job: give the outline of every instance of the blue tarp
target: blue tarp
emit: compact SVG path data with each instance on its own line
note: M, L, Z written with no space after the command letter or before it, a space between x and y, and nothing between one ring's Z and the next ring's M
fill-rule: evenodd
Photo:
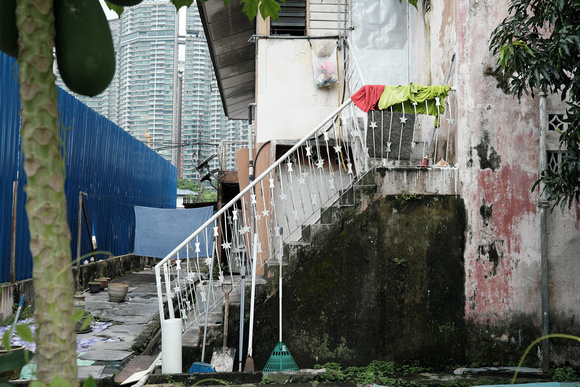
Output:
M134 253L140 256L163 258L174 249L213 215L213 206L204 207L193 209L164 209L135 206L136 227ZM195 257L196 243L199 243L199 257L211 256L213 247L213 228L210 226L191 242L190 257ZM180 258L186 258L186 252L185 248L180 251Z

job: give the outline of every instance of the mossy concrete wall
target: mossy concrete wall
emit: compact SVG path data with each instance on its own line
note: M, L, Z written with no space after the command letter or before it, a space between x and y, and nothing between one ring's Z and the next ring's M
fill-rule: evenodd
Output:
M464 356L464 270L463 260L465 228L465 213L462 199L455 196L412 196L401 195L383 197L372 202L361 214L334 222L316 236L316 243L302 248L283 270L283 339L301 369L334 360L344 365L365 365L376 359L390 361L417 359L431 363L460 362ZM257 298L254 343L254 357L257 369L262 369L278 340L278 274L272 273L269 284L260 290Z

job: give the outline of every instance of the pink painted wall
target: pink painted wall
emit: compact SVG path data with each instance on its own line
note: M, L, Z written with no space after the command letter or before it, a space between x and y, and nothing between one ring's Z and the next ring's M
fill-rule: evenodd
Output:
M446 72L450 52L456 52L456 67L449 83L456 89L457 107L456 157L459 165L460 193L467 207L468 225L465 254L465 317L477 323L506 323L525 315L536 326L540 326L541 298L538 193L530 190L539 175L539 99L523 98L521 102L496 87L498 81L488 74L495 61L488 49L490 33L507 15L507 2L469 1L460 0L431 5L431 73ZM578 331L579 327L570 324L564 327L560 321L580 313L579 291L580 283L580 208L577 204L563 214L557 209L550 216L548 225L550 272L550 315L554 316L554 328Z

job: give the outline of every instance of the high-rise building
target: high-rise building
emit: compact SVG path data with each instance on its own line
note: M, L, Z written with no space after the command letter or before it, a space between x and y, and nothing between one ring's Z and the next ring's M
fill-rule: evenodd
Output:
M178 176L195 181L200 177L196 167L204 160L217 153L219 144L223 141L231 143L233 139L239 142L238 147L244 147L240 142L247 138L247 122L229 120L224 115L218 88L215 80L208 48L203 29L195 2L187 9L185 17L180 18L169 1L157 0L145 0L137 6L126 7L120 19L109 21L115 46L117 67L112 84L100 95L92 98L78 97L87 105L116 123L136 138L142 141L178 167ZM228 157L228 169L235 169L234 147L228 146L232 152ZM212 170L218 168L218 157L210 161L209 166ZM185 20L185 28L178 25ZM59 78L59 85L64 86Z

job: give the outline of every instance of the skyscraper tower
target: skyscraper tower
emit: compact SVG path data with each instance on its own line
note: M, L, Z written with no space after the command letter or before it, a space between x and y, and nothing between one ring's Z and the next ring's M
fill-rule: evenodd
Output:
M208 48L198 11L195 3L187 9L185 17L179 18L174 6L167 0L145 0L137 6L126 7L120 19L109 21L115 45L117 66L114 81L101 95L92 98L78 97L85 103L114 122L178 167L178 176L191 180L198 180L199 174L195 167L204 160L216 153L222 140L247 138L246 121L231 121L224 115L218 88L215 80ZM228 169L235 169L233 153L229 158ZM210 170L218 167L217 157L210 162ZM59 78L59 86L63 85Z

